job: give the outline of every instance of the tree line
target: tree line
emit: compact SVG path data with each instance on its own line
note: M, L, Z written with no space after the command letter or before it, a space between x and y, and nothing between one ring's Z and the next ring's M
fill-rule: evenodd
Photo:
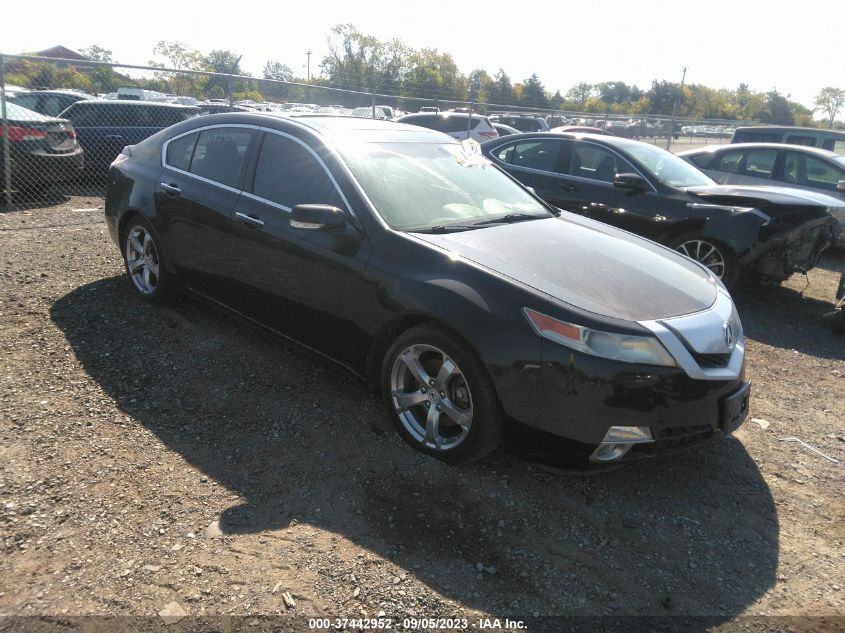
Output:
M289 66L273 59L266 62L261 77L253 78L241 68L239 53L219 48L204 54L178 41L159 41L154 48L150 66L191 71L208 71L236 76L229 78L160 71L151 78L131 78L106 67L79 67L57 68L52 65L21 61L7 62L7 82L36 87L72 87L92 93L113 92L118 86L130 84L179 95L210 98L299 101L367 105L369 100L309 88L326 87L396 96L392 99L378 99L409 110L429 99L445 105L455 101L476 103L483 110L490 105L614 115L670 115L679 96L679 118L719 119L793 125L814 125L813 112L821 112L831 128L845 105L845 90L826 86L815 99L813 110L774 90L756 91L744 83L733 89L718 89L699 84L684 85L657 79L646 89L620 81L576 84L564 92L548 90L536 73L516 82L501 67L491 74L485 69L474 69L466 75L460 70L451 54L432 48L413 49L397 39L385 41L363 33L350 23L332 27L328 39L329 53L319 62L319 73L314 77L298 78ZM112 52L94 44L79 51L91 60L112 62ZM260 79L271 79L292 84L264 83Z

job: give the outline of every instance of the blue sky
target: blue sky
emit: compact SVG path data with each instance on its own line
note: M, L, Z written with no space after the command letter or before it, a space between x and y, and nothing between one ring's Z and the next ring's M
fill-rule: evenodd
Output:
M687 82L733 88L743 81L758 91L775 88L810 107L820 88L830 85L845 88L845 46L845 0L805 0L799 4L742 0L698 2L651 0L603 0L597 3L536 0L530 1L385 2L366 0L330 0L263 2L254 0L189 2L149 0L141 4L104 3L100 0L40 1L38 13L52 18L33 20L32 5L21 0L13 0L4 6L4 26L0 46L8 54L60 44L76 49L93 43L112 50L118 62L145 64L158 40L179 40L203 52L220 47L243 53L242 68L258 75L267 59L279 60L304 77L307 50L312 50L312 73L327 50L326 38L333 25L350 21L362 31L386 40L396 36L412 47L431 47L452 53L463 73L478 67L494 72L501 66L516 82L536 71L548 90L564 92L576 82L619 80L647 88L653 79L680 80L682 66L688 66Z

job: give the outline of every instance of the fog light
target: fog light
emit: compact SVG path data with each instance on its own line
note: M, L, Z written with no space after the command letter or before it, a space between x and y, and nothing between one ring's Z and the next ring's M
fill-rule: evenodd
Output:
M590 456L590 460L594 462L607 462L621 459L635 444L648 443L655 441L649 427L633 426L611 426L600 444Z

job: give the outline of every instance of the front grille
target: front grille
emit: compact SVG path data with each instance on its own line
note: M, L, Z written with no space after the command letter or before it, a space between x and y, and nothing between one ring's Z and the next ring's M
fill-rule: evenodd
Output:
M691 351L690 352L693 358L702 369L719 368L726 368L730 362L731 354L729 353L724 353L704 354Z

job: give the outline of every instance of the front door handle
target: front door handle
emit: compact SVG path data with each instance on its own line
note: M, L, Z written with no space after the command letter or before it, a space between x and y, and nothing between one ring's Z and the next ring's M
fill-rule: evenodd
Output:
M177 196L181 194L181 190L178 185L162 182L161 181L160 185L162 189L170 195Z
M240 221L244 223L252 226L259 227L264 226L264 221L257 217L253 216L240 212L235 212L235 218Z
M559 185L559 188L565 191L569 192L573 192L577 191L577 187L575 185L571 184L561 184L563 185Z

